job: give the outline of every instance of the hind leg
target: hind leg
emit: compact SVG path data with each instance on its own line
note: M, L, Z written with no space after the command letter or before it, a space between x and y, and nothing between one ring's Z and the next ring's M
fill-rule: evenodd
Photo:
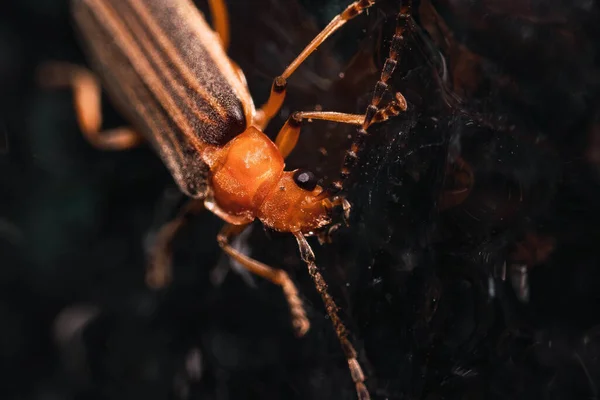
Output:
M161 288L169 284L172 280L171 249L172 240L190 216L204 209L204 200L193 199L188 201L175 218L162 226L156 235L154 242L150 250L150 259L147 266L146 277L146 282L149 287L156 289Z
M67 63L53 62L44 65L39 69L37 78L42 86L53 88L70 87L73 92L73 100L79 126L86 139L95 147L106 150L122 150L134 147L143 141L142 136L127 126L104 131L100 130L102 122L101 103L101 86L92 72L82 67Z

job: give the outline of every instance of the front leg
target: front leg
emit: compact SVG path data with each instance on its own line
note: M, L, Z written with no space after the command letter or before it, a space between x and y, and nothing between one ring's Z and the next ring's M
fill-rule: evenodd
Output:
M288 79L295 71L308 57L313 52L334 33L344 25L345 23L359 15L374 4L376 0L357 0L352 3L342 12L334 17L331 21L304 49L288 66L282 74L274 79L269 97L267 101L257 112L255 121L258 127L263 130L269 122L279 111L285 98Z
M363 114L352 114L337 112L314 111L310 112L296 112L291 115L277 135L275 142L284 159L288 156L296 145L299 137L302 121L308 119L322 120L359 126L363 124L365 117ZM396 93L395 99L390 102L387 106L378 110L373 117L370 123L381 123L407 109L406 101L401 93Z
M296 335L300 337L305 335L308 330L310 325L296 287L285 271L273 268L265 264L259 262L241 253L232 247L230 243L232 238L240 234L248 225L236 225L226 224L216 239L223 251L245 268L250 272L259 276L281 287L288 303L292 318L292 322Z

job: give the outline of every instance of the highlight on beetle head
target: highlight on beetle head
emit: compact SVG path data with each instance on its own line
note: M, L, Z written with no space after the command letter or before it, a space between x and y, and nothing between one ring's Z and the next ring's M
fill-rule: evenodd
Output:
M256 218L262 221L264 225L275 230L285 232L300 232L310 235L330 222L329 212L332 204L328 199L329 195L317 182L315 175L306 170L284 171L285 163L276 145L264 133L250 126L246 131L234 138L225 147L218 149L210 158L212 177L211 185L214 198L220 209L229 215L250 222Z
M331 222L330 214L331 206L329 195L322 187L317 184L317 180L314 174L307 170L300 169L293 171L283 171L277 184L261 206L257 216L265 225L278 231L293 232L301 232L307 235L312 235L317 230L327 225Z

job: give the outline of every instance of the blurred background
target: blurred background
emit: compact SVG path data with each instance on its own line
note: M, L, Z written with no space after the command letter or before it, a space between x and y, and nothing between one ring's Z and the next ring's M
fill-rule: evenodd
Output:
M414 0L414 22L389 87L407 97L408 111L372 129L345 191L354 208L348 228L342 225L332 236L332 243L321 245L311 239L319 265L348 326L373 399L597 399L600 381L600 92L600 6L594 0ZM268 231L257 223L237 245L257 259L287 271L299 288L313 327L304 338L294 338L284 297L278 287L236 269L219 250L215 237L223 222L206 211L189 220L173 241L174 283L164 290L152 291L143 284L147 251L159 227L173 217L184 200L162 163L147 145L123 152L100 152L89 145L78 130L69 90L42 90L35 81L35 70L44 62L56 60L87 64L70 21L67 0L20 0L7 2L0 13L0 394L1 399L353 399L357 398L337 338L291 236ZM317 109L363 113L388 52L401 0L380 0L368 13L354 20L316 51L290 80L285 106L266 132L273 137L292 111ZM349 3L344 0L228 0L232 27L231 57L244 71L256 104L266 101L272 81L323 26ZM323 122L307 123L287 167L311 168L326 184L335 178L355 129ZM104 127L117 127L126 123L105 98ZM206 1L195 1L206 12Z

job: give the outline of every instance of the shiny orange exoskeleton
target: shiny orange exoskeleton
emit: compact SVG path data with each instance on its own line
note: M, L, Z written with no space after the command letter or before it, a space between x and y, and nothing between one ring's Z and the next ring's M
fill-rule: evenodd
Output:
M216 240L228 255L251 272L281 286L289 305L295 332L302 337L310 326L296 288L286 272L263 264L241 253L230 245L231 240L256 219L275 231L292 233L296 237L301 254L324 302L346 356L358 396L362 400L370 399L354 348L346 336L346 328L337 315L337 307L327 291L327 285L316 267L313 253L306 239L331 223L331 210L340 205L347 216L351 205L337 193L343 188L343 181L357 157L368 127L398 114L408 107L400 92L385 108L379 106L397 62L405 28L410 19L410 3L402 7L387 59L366 114L359 115L334 112L297 112L292 114L273 142L263 132L269 122L279 111L285 99L287 80L304 60L345 23L373 5L376 0L355 0L326 26L273 83L269 100L256 110L241 69L226 55L229 38L229 23L224 0L208 0L216 31L212 30L191 0L71 0L74 20L99 80L89 70L63 63L48 64L40 70L40 81L47 86L72 86L78 121L82 132L93 145L110 150L130 148L142 142L148 142L164 162L182 192L192 198L177 218L164 226L158 234L147 273L147 283L153 287L162 287L171 280L169 244L189 212L205 207L227 223ZM285 160L297 143L304 119L317 119L356 125L361 128L346 156L341 179L327 189L318 185L316 176L305 170L285 171ZM102 85L114 104L132 125L101 132L100 89Z

